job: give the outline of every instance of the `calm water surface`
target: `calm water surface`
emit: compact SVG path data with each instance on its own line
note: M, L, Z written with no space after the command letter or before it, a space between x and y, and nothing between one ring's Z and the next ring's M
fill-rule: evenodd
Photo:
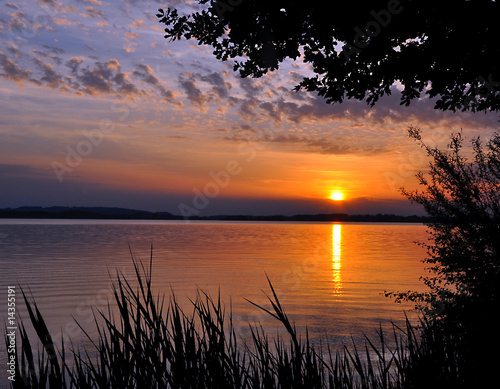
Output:
M266 274L272 282L286 311L301 331L307 326L313 339L329 337L331 345L340 346L366 334L374 334L377 326L404 319L403 310L411 307L396 304L383 296L384 290L402 291L423 289L419 277L425 274L421 260L426 253L413 242L426 240L425 226L415 224L388 224L262 223L232 222L80 221L0 220L0 262L3 270L0 276L5 295L7 285L17 284L30 289L53 333L63 333L75 342L86 343L81 331L74 323L73 317L93 334L92 306L103 309L111 298L110 277L115 278L117 269L133 279L133 272L129 246L137 257L148 261L151 243L154 247L153 278L155 290L170 295L172 290L180 302L190 311L189 299L195 299L197 287L216 297L219 291L227 306L232 305L233 319L243 337L248 335L248 322L260 321L272 336L278 329L277 324L245 300L246 298L259 304L267 304L264 293L270 293ZM27 318L18 289L18 315ZM5 361L5 351L2 346L1 364Z

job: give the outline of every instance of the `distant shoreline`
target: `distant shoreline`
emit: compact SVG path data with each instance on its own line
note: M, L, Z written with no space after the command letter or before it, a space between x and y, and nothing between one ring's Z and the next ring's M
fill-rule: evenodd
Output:
M413 215L411 216L404 216L392 214L360 215L336 214L299 214L291 216L279 215L264 216L246 215L227 215L197 216L185 217L172 214L168 212L152 212L122 208L102 207L20 207L18 208L12 208L0 209L0 218L27 219L73 219L122 220L187 220L250 221L309 221L332 222L388 222L411 223L422 223L429 221L429 217Z

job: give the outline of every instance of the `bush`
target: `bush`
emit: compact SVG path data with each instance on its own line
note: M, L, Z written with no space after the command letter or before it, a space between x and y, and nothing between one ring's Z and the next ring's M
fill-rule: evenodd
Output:
M464 156L462 133L452 134L450 143L446 151L431 147L423 143L419 129L409 128L409 135L423 147L431 160L428 174L418 173L417 178L424 189L413 191L402 190L404 195L413 202L423 205L430 218L427 223L430 240L430 244L424 244L428 255L424 262L428 264L431 275L423 279L430 291L426 293L407 292L403 293L387 293L399 300L404 299L416 302L419 307L424 309L432 323L432 332L454 337L461 364L458 369L467 376L466 380L474 385L486 384L493 375L500 360L498 353L500 341L495 313L500 307L500 136L497 132L485 145L477 138L472 140L472 158Z

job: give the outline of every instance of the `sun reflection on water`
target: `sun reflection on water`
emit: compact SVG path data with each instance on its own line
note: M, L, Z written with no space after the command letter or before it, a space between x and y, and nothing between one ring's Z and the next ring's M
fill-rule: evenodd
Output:
M333 291L334 295L340 295L342 290L341 275L341 224L335 224L332 228L332 248L333 246L332 255L333 285Z

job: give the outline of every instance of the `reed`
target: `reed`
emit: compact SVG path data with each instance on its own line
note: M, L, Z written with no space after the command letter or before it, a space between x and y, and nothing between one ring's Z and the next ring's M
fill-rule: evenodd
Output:
M423 319L418 327L406 320L406 328L400 328L393 324L391 347L381 327L376 342L367 338L363 347L355 344L342 350L332 350L328 345L315 347L311 344L307 331L302 338L285 312L270 280L270 308L251 303L280 322L287 331L287 339L277 338L271 339L260 325L250 323L251 339L247 344L238 337L233 323L231 313L227 314L219 296L215 299L199 290L190 312L186 313L178 303L173 292L168 302L164 295L152 295L152 254L148 266L133 258L136 279L134 284L118 273L113 288L117 314L113 314L111 303L106 311L95 311L94 318L98 336L94 340L86 333L92 344L92 350L81 350L71 346L68 352L63 344L60 351L54 348L52 338L35 301L23 294L31 322L35 329L41 347L35 351L22 323L20 332L21 341L14 388L265 388L380 388L384 389L401 388L462 387L459 356L455 351L457 339L435 331L432 323Z

